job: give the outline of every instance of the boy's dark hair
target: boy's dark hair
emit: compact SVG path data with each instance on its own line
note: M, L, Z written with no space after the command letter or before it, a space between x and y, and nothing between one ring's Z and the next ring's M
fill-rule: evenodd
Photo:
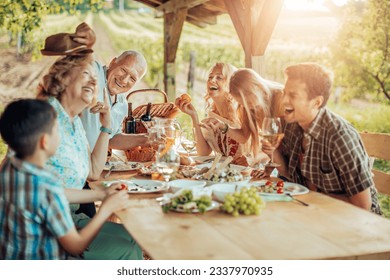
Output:
M333 74L328 70L324 67L316 63L306 62L308 63L302 63L290 66L285 69L284 72L288 79L297 79L305 83L308 90L309 101L310 100L318 96L323 96L324 101L321 107L325 106L329 98L332 86Z
M36 148L37 142L43 133L51 133L56 117L56 113L52 107L47 101L32 99L20 99L9 104L5 109L0 118L0 132L3 139L16 154L17 157L22 159L33 154Z

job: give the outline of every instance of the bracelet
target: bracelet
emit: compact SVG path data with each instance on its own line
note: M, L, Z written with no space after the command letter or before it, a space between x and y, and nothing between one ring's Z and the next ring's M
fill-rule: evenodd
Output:
M229 128L228 124L225 123L225 126L222 130L221 128L221 133L224 134L226 134Z
M103 126L101 126L100 129L101 132L109 134L109 135L112 134L112 129L111 128L107 128Z

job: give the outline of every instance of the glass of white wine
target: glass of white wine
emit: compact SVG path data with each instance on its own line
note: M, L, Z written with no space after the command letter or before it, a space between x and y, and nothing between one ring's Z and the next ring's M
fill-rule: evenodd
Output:
M262 124L262 130L261 135L264 140L267 140L274 148L278 142L284 135L282 132L282 127L280 118L265 117ZM273 152L271 155L271 160L269 164L271 165L274 164L273 159Z
M188 132L187 137L182 137L181 141L181 145L187 153L188 158L190 155L190 153L194 151L196 147L196 141L194 135L191 136L193 137L188 137L190 136L190 132L189 134Z
M179 167L180 163L180 158L179 154L175 151L175 147L172 142L170 145L160 145L158 152L157 151L156 165L155 165L158 173L162 175L165 181L165 187L168 188L169 186L169 181L172 175L174 175L177 171Z

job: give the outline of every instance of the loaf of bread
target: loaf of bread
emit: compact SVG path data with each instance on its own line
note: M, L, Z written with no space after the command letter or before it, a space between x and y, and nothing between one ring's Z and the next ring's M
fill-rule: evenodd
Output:
M151 145L143 145L137 146L125 151L126 156L128 161L139 162L146 162L154 160L157 148Z

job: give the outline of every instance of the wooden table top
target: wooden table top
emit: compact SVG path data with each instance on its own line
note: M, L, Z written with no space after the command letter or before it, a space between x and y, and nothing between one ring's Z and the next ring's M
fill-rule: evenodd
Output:
M130 194L131 206L127 209L117 213L124 226L151 258L164 260L173 259L183 260L198 259L212 259L216 260L233 259L390 259L390 220L361 209L349 204L315 192L310 192L298 198L311 205L307 207L295 202L268 202L263 212L259 215L233 217L218 210L214 210L201 214L176 213L176 212L163 213L159 204L155 199L163 194ZM113 172L109 178L101 180L128 179L134 176L134 172ZM102 187L100 181L90 183L92 188Z

